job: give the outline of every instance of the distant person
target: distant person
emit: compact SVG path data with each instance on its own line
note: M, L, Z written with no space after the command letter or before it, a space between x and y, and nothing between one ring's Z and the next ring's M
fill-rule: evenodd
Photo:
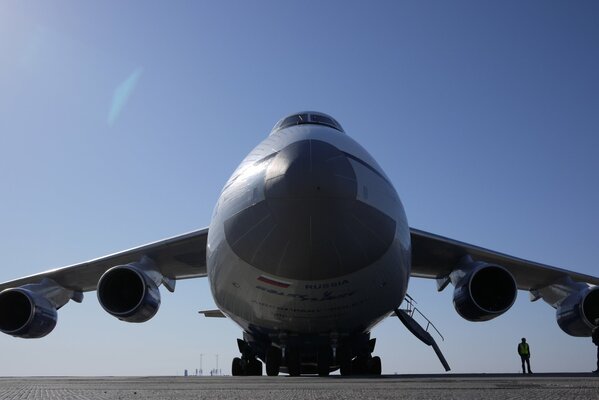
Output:
M592 341L597 347L597 369L592 372L595 374L599 374L599 319L595 319L595 327L592 332Z
M522 364L522 373L524 374L526 373L525 368L525 362L528 370L528 374L532 374L530 366L530 348L525 338L521 338L521 343L518 344L518 354L520 355Z

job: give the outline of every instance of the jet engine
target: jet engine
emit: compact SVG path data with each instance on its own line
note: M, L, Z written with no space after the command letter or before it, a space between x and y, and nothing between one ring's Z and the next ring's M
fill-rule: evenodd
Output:
M0 331L13 336L23 338L40 338L45 336L51 332L56 325L57 319L57 312L55 308L48 299L25 288L11 288L0 292Z
M562 301L556 310L556 316L557 322L561 329L568 334L574 336L590 336L592 330L595 325L594 322L599 316L599 286L595 286L586 288L572 294Z
M506 312L513 304L517 295L517 286L511 273L501 266L480 262L470 264L464 269L459 269L451 273L452 282L456 281L453 297L454 308L464 319L477 322L490 320Z
M102 307L110 314L121 320L129 322L144 322L152 318L158 310L160 305L160 294L156 283L145 271L135 265L129 264L116 266L106 271L100 279L97 288L97 293L98 299Z

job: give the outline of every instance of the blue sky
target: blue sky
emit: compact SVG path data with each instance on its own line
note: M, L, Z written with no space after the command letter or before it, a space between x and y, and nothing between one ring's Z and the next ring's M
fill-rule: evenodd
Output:
M373 2L259 1L95 2L87 1L23 2L8 0L0 3L0 281L62 266L207 226L220 190L241 159L287 114L306 109L328 112L377 159L397 187L411 226L524 258L599 276L597 263L599 183L599 3L592 1L381 1ZM180 281L174 295L163 290L162 310L146 324L124 324L102 311L93 292L81 304L71 303L60 310L56 331L39 341L0 336L0 375L118 375L175 374L199 368L201 353L204 371L214 368L219 353L219 367L228 373L241 332L231 321L199 318L196 310L214 308L206 280ZM412 279L409 292L446 337L441 346L454 372L518 372L516 345L523 335L531 342L533 371L591 371L596 351L589 339L571 338L557 327L553 309L542 302L531 303L522 291L510 312L488 323L469 323L458 316L451 303L451 288L437 294L433 281ZM373 331L385 373L443 372L432 350L410 336L398 320L388 319Z

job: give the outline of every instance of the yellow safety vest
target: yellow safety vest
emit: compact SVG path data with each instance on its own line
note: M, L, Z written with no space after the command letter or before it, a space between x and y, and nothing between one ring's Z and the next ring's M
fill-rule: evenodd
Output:
M529 349L529 347L527 343L520 343L518 346L518 351L519 355L523 356L527 356L530 354Z

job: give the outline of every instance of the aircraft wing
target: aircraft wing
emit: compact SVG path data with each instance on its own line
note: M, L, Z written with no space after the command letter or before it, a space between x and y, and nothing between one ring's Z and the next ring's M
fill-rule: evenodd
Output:
M464 318L471 321L484 321L494 318L508 310L515 301L518 289L529 291L531 301L542 299L556 310L556 320L562 330L572 336L590 336L592 329L599 324L599 278L518 258L415 229L411 229L412 257L412 276L437 279L437 288L440 292L450 283L454 285L453 302L457 312Z
M582 282L594 285L599 285L599 278L518 258L423 231L411 228L412 258L412 276L438 279L447 277L458 264L463 257L469 255L474 260L500 265L508 270L514 276L518 289L531 291L538 290L569 278L575 282Z
M103 273L113 266L122 265L139 261L144 256L151 257L160 273L166 278L175 280L206 276L206 245L208 228L198 230L102 257L82 263L51 270L6 282L0 284L0 290L38 283L48 278L59 284L63 288L78 292L83 292L95 290L99 280Z

